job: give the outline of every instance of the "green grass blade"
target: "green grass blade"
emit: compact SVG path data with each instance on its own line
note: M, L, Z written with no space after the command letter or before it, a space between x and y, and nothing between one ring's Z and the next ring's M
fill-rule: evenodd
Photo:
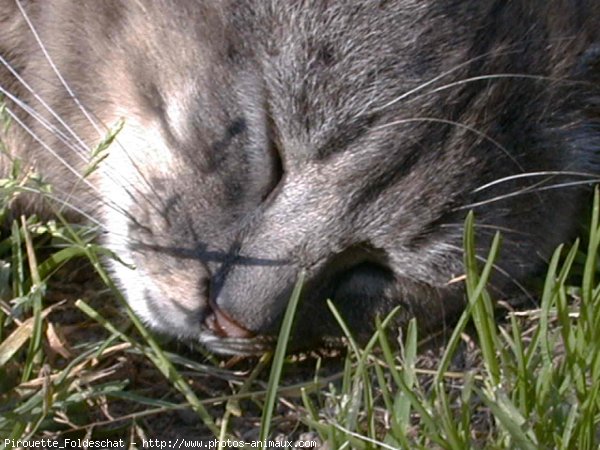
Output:
M466 284L469 303L473 305L472 316L480 341L484 362L495 386L500 380L500 368L498 362L496 350L499 346L492 303L485 289L499 251L500 243L500 235L496 233L483 269L480 276L477 263L474 230L474 216L471 211L467 216L465 223L464 238L465 250L464 259L465 269L467 277Z
M259 441L266 441L269 437L272 416L277 397L277 392L284 362L285 355L296 311L305 277L303 270L299 275L298 279L294 287L289 303L286 309L278 337L277 345L275 351L273 359L261 422L261 427L259 437Z

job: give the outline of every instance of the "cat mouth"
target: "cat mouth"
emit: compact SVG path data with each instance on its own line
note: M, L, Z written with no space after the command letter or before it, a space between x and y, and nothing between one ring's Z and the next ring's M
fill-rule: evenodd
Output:
M256 335L239 324L223 311L213 302L209 302L211 311L204 321L204 326L200 336L200 343L213 352L225 355L248 356L255 356L260 355L272 349L274 341L273 337Z
M203 330L199 338L199 342L210 351L217 354L239 356L259 356L274 349L275 344L275 337L262 335L250 337L233 337L220 335L211 330Z
M205 326L213 333L217 336L221 336L223 338L248 339L253 337L254 333L253 333L240 325L219 308L214 302L209 302L211 312L205 320Z

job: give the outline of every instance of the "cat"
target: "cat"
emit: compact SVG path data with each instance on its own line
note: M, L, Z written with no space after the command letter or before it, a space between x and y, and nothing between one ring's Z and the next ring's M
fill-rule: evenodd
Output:
M223 353L254 353L272 345L299 272L306 273L292 342L299 347L334 342L341 333L326 304L330 298L357 337L369 336L376 318L399 306L398 326L415 316L422 330L434 330L456 318L465 305L462 283L451 282L464 273L462 258L463 221L470 210L475 212L480 258L498 230L504 237L491 288L495 297L515 301L529 294L527 281L539 274L556 245L573 237L600 167L600 3L589 0L522 1L472 0L236 0L151 0L0 0L0 86L12 124L1 136L11 155L0 156L0 173L6 174L17 157L51 183L54 208L68 206L73 215L100 227L102 243L134 267L109 260L112 272L134 310L150 327ZM40 210L42 203L28 197L26 208ZM107 136L115 137L110 147L97 149Z

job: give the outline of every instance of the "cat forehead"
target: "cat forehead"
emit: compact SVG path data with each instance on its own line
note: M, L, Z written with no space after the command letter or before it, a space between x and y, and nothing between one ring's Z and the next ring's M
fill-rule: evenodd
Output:
M229 122L249 115L260 117L264 108L276 127L286 136L303 137L305 144L320 147L340 147L340 143L332 141L341 133L349 139L371 122L378 109L425 79L423 57L435 58L436 52L423 52L421 48L428 40L422 39L423 13L413 2L389 2L391 6L381 7L380 2L315 2L308 7L302 2L265 2L240 1L228 9L224 2L208 16L177 13L169 19L159 19L163 23L177 22L180 26L158 29L146 28L156 44L135 65L134 75L139 82L141 70L156 80L162 91L164 116L179 137L193 139L198 129L226 129ZM189 33L189 30L201 30L209 21L212 32ZM182 45L160 46L159 39ZM166 55L161 52L166 46L169 50ZM144 84L136 83L145 91Z

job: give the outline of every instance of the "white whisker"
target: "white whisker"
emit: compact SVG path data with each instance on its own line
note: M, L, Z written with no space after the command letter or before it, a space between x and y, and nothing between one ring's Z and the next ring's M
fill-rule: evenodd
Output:
M47 144L26 124L9 108L7 106L6 110L10 117L24 130L39 144L46 150L56 158L65 168L75 175L78 179L82 179L82 178L78 171L72 166L61 156L55 151ZM93 188L93 185L86 180L83 180L88 186Z
M107 227L92 216L88 214L84 211L76 206L70 203L66 200L60 197L47 192L42 192L38 189L33 188L26 186L20 186L20 190L31 193L39 195L46 197L55 202L67 207L83 217L84 218L91 223L92 223L102 229L108 231Z
M117 205L112 202L108 202L104 200L101 192L91 183L86 179L72 166L46 143L29 127L9 108L5 108L10 117L38 143L54 157L70 172L74 174L78 181L82 182L91 189L98 195L99 201L118 212L130 218L132 217L126 210ZM69 196L72 196L72 192ZM64 200L68 203L68 200Z
M512 175L495 180L479 187L471 192L476 193L497 185L503 183L520 179L532 177L549 176L561 176L582 177L586 177L590 178L597 177L595 174L586 172L566 171L541 171L537 172L530 172Z
M526 287L522 284L517 281L508 271L504 269L498 264L494 263L492 266L496 271L507 279L517 287L527 298L533 302L535 301L532 295ZM448 245L448 248L451 248L458 252L462 254L464 253L464 249L460 247L452 245ZM478 261L482 263L486 263L487 261L486 257L476 254L475 256Z
M65 146L73 151L81 160L87 164L90 162L87 155L91 154L91 150L66 125L64 121L51 110L43 101L40 97L34 94L40 102L77 140L81 147L79 148L61 131L48 122L44 117L31 107L0 85L0 92L38 122L47 130L55 135ZM140 177L158 198L159 198L155 191L148 181L141 173L126 150L119 144L122 150L130 160L140 175ZM117 183L117 179L112 174L117 174L121 180L121 185L124 186L123 181L128 181L116 170L105 171L105 176L112 181ZM23 122L15 118L15 121L25 129L38 143L42 140L35 137L30 128L23 125ZM68 164L62 159L57 157L57 152L50 151L63 165ZM114 169L106 160L103 164L105 168ZM148 199L152 206L158 211L161 210ZM143 195L142 191L129 184L141 195ZM23 79L22 83L33 93L33 92ZM88 186L97 191L89 182ZM43 147L50 150L47 144ZM78 174L79 180L84 178ZM0 62L4 62L1 56L0 57Z
M85 143L62 119L44 100L11 66L0 54L0 61L11 73L32 96L36 100L48 111L69 134L77 141L81 148L89 151L88 147ZM12 96L11 99L16 97Z
M39 195L61 205L61 208L65 207L73 211L100 230L103 234L108 235L116 236L122 239L122 242L127 243L143 243L140 241L133 241L129 235L115 232L115 231L108 228L101 222L80 208L59 196L53 194L49 192L44 192L34 188L25 185L18 187L21 191ZM52 189L60 193L64 193L61 191L56 189Z
M462 79L443 85L422 93L421 95L407 101L411 101L427 95L436 93L466 84L481 81L488 81L496 79L508 79L512 78L517 79L529 79L539 81L545 81L567 83L572 83L587 84L581 81L560 78L556 78L540 75L536 75L517 73L495 73L493 74L476 76Z
M17 97L0 85L0 93L10 100L17 106L43 126L47 130L59 138L59 140L75 153L84 162L89 163L88 159L77 147L61 130L54 126L33 108L28 105L28 104Z
M15 0L18 7L22 15L34 37L36 42L50 66L70 97L81 111L86 118L98 133L100 137L105 134L95 122L70 87L54 63L33 24L29 18L20 0Z
M415 117L407 119L402 119L398 120L374 127L374 129L380 129L402 124L416 122L428 122L445 124L450 125L469 131L491 143L500 150L522 171L524 171L523 167L520 164L510 153L504 146L497 141L486 134L471 126L458 122L450 120L430 117Z
M416 87L405 92L388 102L378 107L371 110L373 112L378 112L384 110L413 95L414 94L419 92L457 71L485 57L489 56L489 54L483 54L459 64L421 84Z
M539 187L535 186L530 186L514 192L502 195L489 199L469 204L457 208L453 211L471 209L499 201L525 194L531 193L535 193L549 190L586 185L590 185L594 183L600 183L600 177L592 178L586 180L562 183L558 183L553 185Z
M486 232L494 232L499 231L503 233L513 234L523 236L532 236L532 233L528 233L521 230L496 225L480 223L475 223L474 227L477 231ZM464 229L464 223L445 223L440 225L440 228L451 228L460 230Z

